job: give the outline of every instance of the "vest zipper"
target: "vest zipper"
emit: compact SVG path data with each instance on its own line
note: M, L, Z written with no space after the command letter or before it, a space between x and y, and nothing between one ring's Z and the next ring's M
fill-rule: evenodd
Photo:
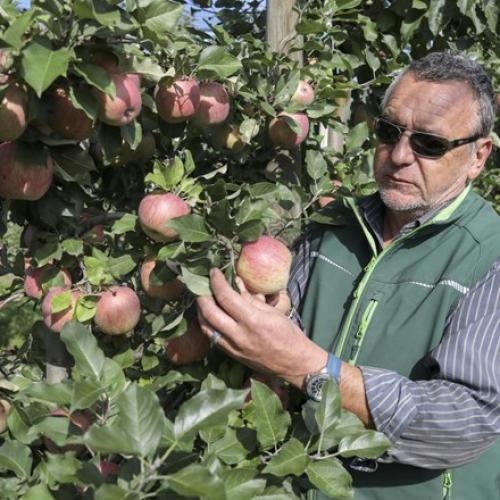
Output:
M351 356L350 354L349 364L353 365L356 363L359 352L361 346L366 332L369 326L375 311L378 305L378 301L374 299L371 299L368 304L364 311L357 331L355 335L354 343L351 350Z
M451 489L453 484L452 481L452 475L450 471L446 469L443 473L443 500L451 500Z

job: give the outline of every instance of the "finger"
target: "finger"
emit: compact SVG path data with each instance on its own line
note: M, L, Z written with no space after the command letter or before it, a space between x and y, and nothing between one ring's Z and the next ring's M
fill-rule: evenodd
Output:
M231 287L220 270L214 268L210 272L210 282L213 295L218 305L232 318L237 322L241 322L244 323L255 314L255 308L258 301L250 301L241 296L240 294L231 288Z
M197 298L198 316L201 324L217 330L224 334L230 336L236 334L239 328L238 323L220 307L211 296L201 296Z
M256 300L262 303L266 303L266 298L264 294L253 294L248 291L245 285L243 280L239 277L238 276L234 279L237 285L241 295L248 300L253 301L251 300Z
M289 296L286 290L282 290L274 295L267 296L267 303L276 309L285 314L289 313L291 309L291 301Z

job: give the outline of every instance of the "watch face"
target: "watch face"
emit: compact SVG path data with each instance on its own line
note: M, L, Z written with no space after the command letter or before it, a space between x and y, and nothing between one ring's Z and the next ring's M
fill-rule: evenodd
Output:
M307 383L306 391L308 396L315 401L321 401L322 391L323 386L327 381L331 379L330 375L326 374L319 374L311 376Z

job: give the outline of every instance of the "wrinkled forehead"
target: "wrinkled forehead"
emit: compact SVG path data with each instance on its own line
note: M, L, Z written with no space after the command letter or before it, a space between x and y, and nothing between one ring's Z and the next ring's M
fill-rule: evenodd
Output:
M474 98L472 90L466 82L458 81L436 81L416 80L411 74L407 74L399 82L394 89L385 107L384 114L405 127L434 133L445 136L465 134L470 134L476 127L478 123L478 106Z

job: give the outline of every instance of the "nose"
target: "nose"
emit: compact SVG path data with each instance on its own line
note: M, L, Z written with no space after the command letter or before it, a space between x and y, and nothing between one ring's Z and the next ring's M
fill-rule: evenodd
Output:
M398 166L402 166L413 163L415 160L415 154L411 146L409 138L411 132L405 131L401 136L398 142L392 146L391 155L391 159L394 165Z

